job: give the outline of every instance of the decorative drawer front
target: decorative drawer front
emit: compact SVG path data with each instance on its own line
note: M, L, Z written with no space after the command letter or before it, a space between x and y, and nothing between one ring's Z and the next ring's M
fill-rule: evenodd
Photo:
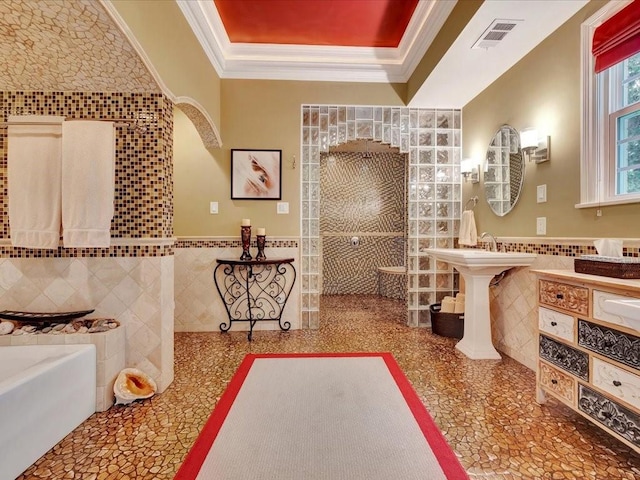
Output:
M541 307L539 309L539 328L540 330L566 340L570 342L574 342L574 317Z
M578 344L588 349L601 354L611 359L637 369L640 369L640 338L617 330L582 320L578 320Z
M588 354L540 334L539 345L539 354L541 358L588 382L589 372L589 365Z
M633 444L640 447L640 415L618 404L614 401L597 392L596 392L581 384L578 385L578 408L595 421Z
M575 406L575 379L572 377L542 362L538 363L539 378L540 384L545 388L557 394L571 404Z
M587 288L555 282L547 280L539 280L539 302L543 304L573 312L587 317L589 313L589 291Z
M597 358L593 358L592 384L614 396L618 399L626 402L636 408L640 409L640 377L623 369L610 364Z
M627 300L631 297L595 290L593 290L593 318L601 320L618 325L624 326L629 328L633 328L625 318L614 314L608 313L604 308L604 304L605 300L618 299L623 299Z

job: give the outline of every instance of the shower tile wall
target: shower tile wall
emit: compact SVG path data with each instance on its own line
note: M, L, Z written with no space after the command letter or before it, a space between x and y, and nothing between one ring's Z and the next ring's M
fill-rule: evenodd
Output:
M319 296L321 291L320 198L320 154L329 152L329 148L355 139L370 139L390 145L409 155L409 169L407 179L408 206L407 211L408 325L415 326L429 319L428 306L455 289L452 269L445 264L430 262L424 250L430 247L453 247L459 227L461 192L460 175L461 135L461 116L459 110L414 109L402 107L303 105L301 130L302 140L302 187L301 191L302 211L301 225L302 235L302 328L317 328L319 324Z
M83 248L31 249L12 247L10 243L7 190L7 129L0 129L0 226L0 301L4 309L31 311L63 311L95 309L91 317L117 318L124 327L126 334L126 366L140 368L155 379L161 392L173 379L174 286L172 162L173 134L173 103L160 93L0 91L0 111L4 122L10 114L25 115L59 115L75 118L106 118L147 119L148 131L143 133L124 127L116 127L115 212L111 225L112 246L108 248Z
M320 165L320 224L322 248L322 294L374 294L378 293L377 266L403 266L405 262L405 185L406 155L395 153L377 152L365 159L360 152L337 152L322 155ZM359 237L358 245L352 245L351 237Z

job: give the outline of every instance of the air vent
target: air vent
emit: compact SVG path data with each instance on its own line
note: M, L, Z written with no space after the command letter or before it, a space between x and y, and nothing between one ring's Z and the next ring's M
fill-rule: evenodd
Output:
M512 20L496 19L491 24L482 34L472 47L474 49L480 49L478 48L487 49L497 46L506 36L510 32L514 29L518 23L522 22L522 20Z

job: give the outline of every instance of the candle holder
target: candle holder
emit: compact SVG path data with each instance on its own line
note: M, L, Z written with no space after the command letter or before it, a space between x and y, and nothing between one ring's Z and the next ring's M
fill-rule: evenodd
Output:
M256 260L266 260L266 257L264 253L265 244L265 240L266 236L264 235L258 235L256 236L257 240L257 244L258 252L256 256Z
M252 258L249 250L250 246L251 232L251 226L241 226L241 236L243 252L239 260L251 260Z

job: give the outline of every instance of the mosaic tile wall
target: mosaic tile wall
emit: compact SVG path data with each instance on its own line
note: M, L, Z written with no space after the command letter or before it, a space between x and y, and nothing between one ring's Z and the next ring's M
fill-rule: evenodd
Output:
M0 41L0 56L3 60L3 67L0 71L0 90L77 91L144 92L161 92L146 66L123 33L117 26L100 2L93 0L1 0L0 5L0 30L4 41Z
M453 272L447 264L437 265L429 263L424 250L430 247L453 247L459 226L461 193L460 175L461 137L461 116L459 110L441 110L394 107L302 105L302 142L302 186L301 190L302 212L301 224L302 238L302 328L318 328L321 263L320 224L320 156L334 146L356 139L370 139L399 148L400 153L409 154L407 183L408 201L407 257L408 261L408 325L415 326L429 318L428 305L455 289Z
M115 214L111 224L112 247L108 248L57 249L45 250L14 248L10 245L7 192L7 129L0 129L0 226L0 301L5 309L29 311L64 311L96 309L92 316L115 318L120 321L126 332L125 358L127 367L140 368L155 379L161 392L173 381L174 295L173 218L173 105L164 95L152 93L86 92L39 92L0 91L0 110L2 122L10 115L62 115L70 118L125 119L135 121L140 130L117 126L116 147Z
M239 238L221 238L212 237L195 239L179 238L175 245L175 331L212 331L219 332L219 324L227 321L227 314L221 300L213 279L213 274L218 258L239 258L242 252L241 242ZM293 265L298 274L283 313L283 321L290 321L292 330L301 328L300 313L299 241L295 240L279 239L267 239L265 250L266 258L294 258ZM277 322L258 322L253 331L279 329ZM232 324L232 330L248 330L248 323ZM257 249L254 239L250 250L254 256Z
M172 150L173 146L173 105L163 94L59 92L0 92L0 113L4 122L10 114L29 115L60 115L72 118L98 119L102 118L139 119L148 130L141 133L128 127L117 127L116 146L115 214L111 226L111 237L157 237L164 238L173 236ZM7 129L0 129L0 184L2 199L7 197ZM0 204L1 238L9 238L9 223L6 201Z
M406 155L394 153L376 153L367 158L357 152L337 152L321 155L320 174L321 201L320 206L320 222L322 257L322 294L376 294L378 290L377 266L405 266L405 228L406 222L405 185ZM359 238L359 245L352 245L351 240L354 236Z

